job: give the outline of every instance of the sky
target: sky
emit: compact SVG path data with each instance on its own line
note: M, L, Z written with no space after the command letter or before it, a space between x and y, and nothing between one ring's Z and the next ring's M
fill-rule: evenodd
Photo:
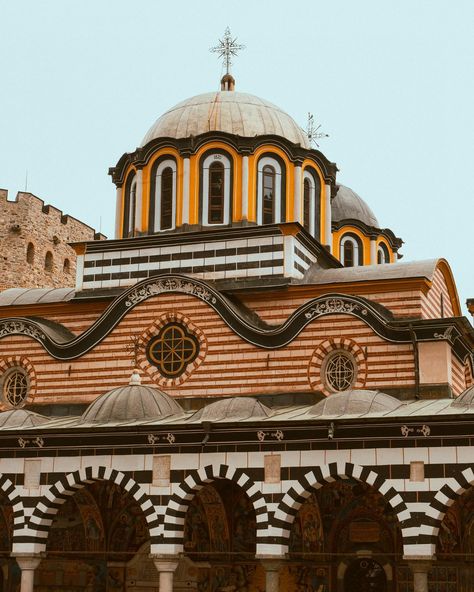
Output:
M233 68L237 90L258 95L280 106L304 128L310 111L330 137L320 141L320 150L339 166L338 181L354 189L372 208L383 227L389 227L405 241L401 251L406 261L445 257L454 271L464 315L466 298L474 298L473 246L474 194L473 154L474 136L474 2L470 0L315 0L292 3L279 0L195 1L167 2L160 0L0 0L0 187L8 189L10 199L25 189L113 238L115 189L107 172L123 154L134 150L154 121L170 107L189 96L218 89L223 66L210 50L228 27L246 48L235 60Z

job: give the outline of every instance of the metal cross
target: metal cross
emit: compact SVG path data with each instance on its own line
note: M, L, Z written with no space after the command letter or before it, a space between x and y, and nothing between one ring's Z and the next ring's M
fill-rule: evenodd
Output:
M229 27L227 27L224 34L223 38L219 40L219 44L217 46L210 48L210 52L218 54L219 58L223 58L223 62L226 69L226 74L230 74L230 68L232 64L231 56L237 56L237 52L245 49L245 45L239 44L237 42L237 37L232 38L231 33Z
M329 137L329 135L321 131L320 132L321 124L316 125L314 121L314 115L308 112L308 116L306 133L309 140L311 146L316 145L319 149L319 145L316 140L319 139Z

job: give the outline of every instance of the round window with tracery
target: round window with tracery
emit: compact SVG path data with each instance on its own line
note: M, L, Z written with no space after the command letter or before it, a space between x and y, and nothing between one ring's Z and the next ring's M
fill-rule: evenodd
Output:
M343 351L336 351L328 356L323 365L323 371L324 379L328 389L334 392L338 392L350 389L355 383L357 375L357 370L356 363L353 357L349 352Z
M195 360L199 353L199 342L196 336L188 331L187 327L179 323L168 323L162 327L158 335L150 340L147 347L147 357L150 363L157 367L160 373L167 378L175 378L184 373L188 365Z
M27 372L22 368L11 368L4 376L2 382L2 392L4 401L9 405L13 407L19 407L23 405L29 393L29 381Z

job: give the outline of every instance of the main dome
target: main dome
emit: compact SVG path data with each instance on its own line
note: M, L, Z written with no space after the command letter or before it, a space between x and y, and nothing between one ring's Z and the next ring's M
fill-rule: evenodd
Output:
M151 127L142 142L141 146L145 145L156 138L169 137L176 139L199 135L211 131L218 131L246 137L251 137L263 135L274 135L282 137L305 148L310 148L307 136L301 127L286 113L280 108L269 102L251 94L229 91L220 91L201 94L185 100L165 112Z

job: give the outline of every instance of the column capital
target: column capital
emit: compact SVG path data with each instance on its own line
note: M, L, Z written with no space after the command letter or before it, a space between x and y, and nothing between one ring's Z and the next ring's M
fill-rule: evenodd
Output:
M169 572L171 573L175 571L178 565L179 561L179 556L175 555L150 554L149 557L153 561L156 568L159 572Z
M282 566L285 562L285 557L278 555L259 555L255 558L260 561L266 571L279 571Z
M403 560L407 562L413 571L420 572L428 572L436 558L433 556L404 556Z
M35 570L39 565L42 560L46 554L43 553L39 554L17 554L11 555L17 562L22 571L25 570Z

